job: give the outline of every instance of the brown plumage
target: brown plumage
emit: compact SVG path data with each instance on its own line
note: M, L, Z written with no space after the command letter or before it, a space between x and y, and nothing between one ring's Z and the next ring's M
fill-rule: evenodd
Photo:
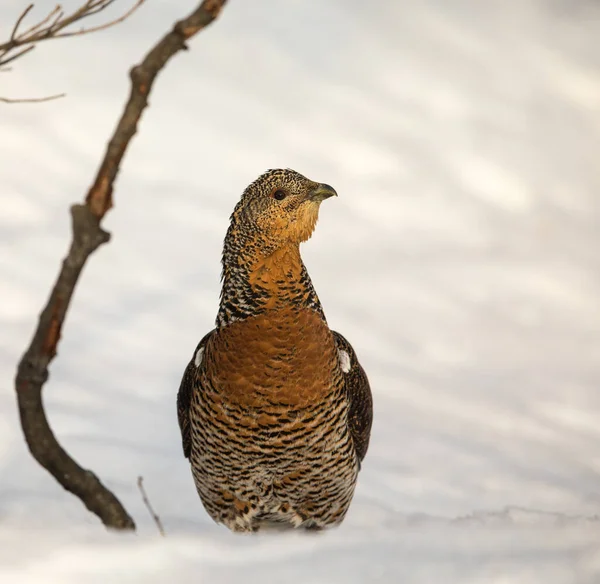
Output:
M190 460L193 476L200 497L210 517L235 531L253 531L273 525L319 529L342 522L354 493L358 471L368 448L372 418L372 399L368 380L350 344L342 335L329 329L319 301L300 256L299 245L313 234L321 201L337 193L329 186L313 182L292 170L272 170L261 176L247 188L233 213L223 249L223 284L216 328L202 339L185 371L178 394L178 417L185 456Z

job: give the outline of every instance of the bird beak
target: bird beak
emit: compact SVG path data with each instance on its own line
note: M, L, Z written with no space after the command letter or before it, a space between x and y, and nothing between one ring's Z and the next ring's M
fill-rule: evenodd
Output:
M337 193L334 188L327 184L321 183L318 184L308 192L308 199L315 202L321 202L324 200L333 196L337 196Z

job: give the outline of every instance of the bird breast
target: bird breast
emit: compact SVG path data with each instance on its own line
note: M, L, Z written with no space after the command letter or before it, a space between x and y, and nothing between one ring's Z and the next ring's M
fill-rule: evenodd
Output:
M339 390L341 378L334 338L327 325L315 311L309 309L301 310L289 308L269 311L230 324L215 331L206 347L204 373L209 386L219 393L223 400L243 407L258 408L275 404L303 407L322 401L327 396Z

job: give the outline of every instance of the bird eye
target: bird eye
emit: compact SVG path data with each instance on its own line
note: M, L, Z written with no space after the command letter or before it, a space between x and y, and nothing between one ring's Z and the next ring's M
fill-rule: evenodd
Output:
M287 194L284 190L280 189L278 189L273 192L272 197L280 201L284 199L287 195Z

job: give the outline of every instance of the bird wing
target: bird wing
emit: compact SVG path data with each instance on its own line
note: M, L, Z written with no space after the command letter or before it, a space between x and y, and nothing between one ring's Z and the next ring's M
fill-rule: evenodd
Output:
M197 346L191 359L184 372L177 395L177 414L182 440L183 453L186 458L190 458L191 448L190 409L192 400L193 390L197 374L198 368L202 366L204 350L210 337L215 331L213 330L204 336Z
M362 462L368 450L373 416L373 406L371 389L365 372L358 361L356 354L350 344L340 333L332 331L339 353L349 405L348 425L359 461Z

